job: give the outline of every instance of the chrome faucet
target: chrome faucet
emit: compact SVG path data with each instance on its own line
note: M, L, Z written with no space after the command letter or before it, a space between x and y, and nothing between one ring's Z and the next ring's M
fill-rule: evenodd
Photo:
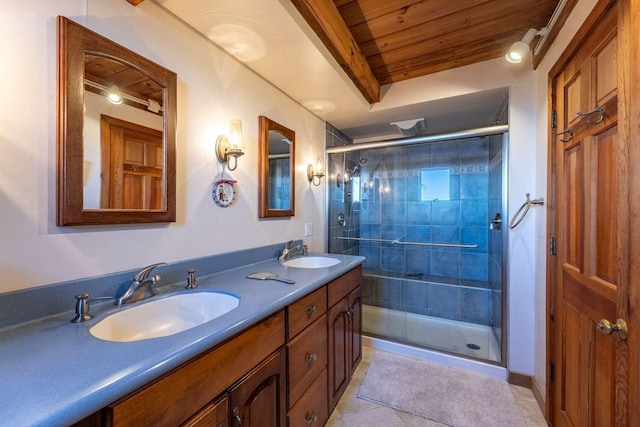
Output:
M159 294L154 285L160 280L160 276L156 275L149 277L149 275L154 268L160 265L165 265L165 262L161 262L145 267L135 274L131 283L124 293L120 296L116 298L115 303L118 307L124 303L130 303L142 300Z
M291 258L297 254L302 254L303 252L303 245L300 244L292 247L293 241L288 241L285 245L279 257L278 256L279 261L284 261Z

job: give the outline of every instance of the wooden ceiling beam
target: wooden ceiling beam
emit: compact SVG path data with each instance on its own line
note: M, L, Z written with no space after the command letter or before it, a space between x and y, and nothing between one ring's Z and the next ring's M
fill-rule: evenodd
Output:
M380 84L375 76L334 3L330 0L290 0L323 43L369 103L376 103L380 101Z

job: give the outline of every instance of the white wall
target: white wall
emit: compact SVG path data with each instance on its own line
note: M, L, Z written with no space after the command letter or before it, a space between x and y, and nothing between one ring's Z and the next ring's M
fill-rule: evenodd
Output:
M0 90L3 95L0 102L0 292L4 292L135 268L159 261L174 261L260 246L302 237L306 221L313 223L314 236L305 239L311 250L320 251L324 248L324 187L310 186L306 179L306 165L324 150L324 123L243 65L149 0L136 8L123 0L32 0L23 2L0 0L0 58ZM56 15L63 15L176 72L178 76L177 178L177 222L171 224L124 226L56 227L55 222L56 115ZM296 131L296 216L290 219L258 220L257 201L258 115L265 115ZM223 172L214 155L214 145L217 135L228 131L229 119L242 119L247 154L240 159L238 169L226 175L238 180L239 199L234 206L224 209L216 206L210 197L211 185Z

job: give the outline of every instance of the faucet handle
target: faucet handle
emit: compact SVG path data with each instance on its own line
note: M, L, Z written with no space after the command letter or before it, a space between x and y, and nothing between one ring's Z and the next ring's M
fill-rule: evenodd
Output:
M143 268L139 272L134 275L134 280L140 282L141 282L147 279L151 271L156 267L162 265L166 265L166 262L159 262L161 263L156 263Z

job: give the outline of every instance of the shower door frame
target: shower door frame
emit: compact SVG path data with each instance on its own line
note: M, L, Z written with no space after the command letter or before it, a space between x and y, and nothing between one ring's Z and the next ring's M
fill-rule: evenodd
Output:
M498 135L502 135L502 213L508 213L509 133L509 125L499 125L487 127L465 130L441 134L364 143L351 144L325 148L325 165L328 165L328 154L348 153L356 151L376 149L394 146L413 145L463 139L476 137ZM470 360L480 360L485 363L506 368L508 359L508 346L507 342L508 332L508 309L507 305L508 299L508 246L509 238L507 217L503 215L502 230L502 265L501 330L500 349L501 353L499 363L484 359L479 359L434 348L430 350ZM330 225L330 193L328 189L325 193L325 216L327 220L327 249L331 246ZM327 190L331 180L327 178L325 184ZM494 330L491 325L492 333Z

